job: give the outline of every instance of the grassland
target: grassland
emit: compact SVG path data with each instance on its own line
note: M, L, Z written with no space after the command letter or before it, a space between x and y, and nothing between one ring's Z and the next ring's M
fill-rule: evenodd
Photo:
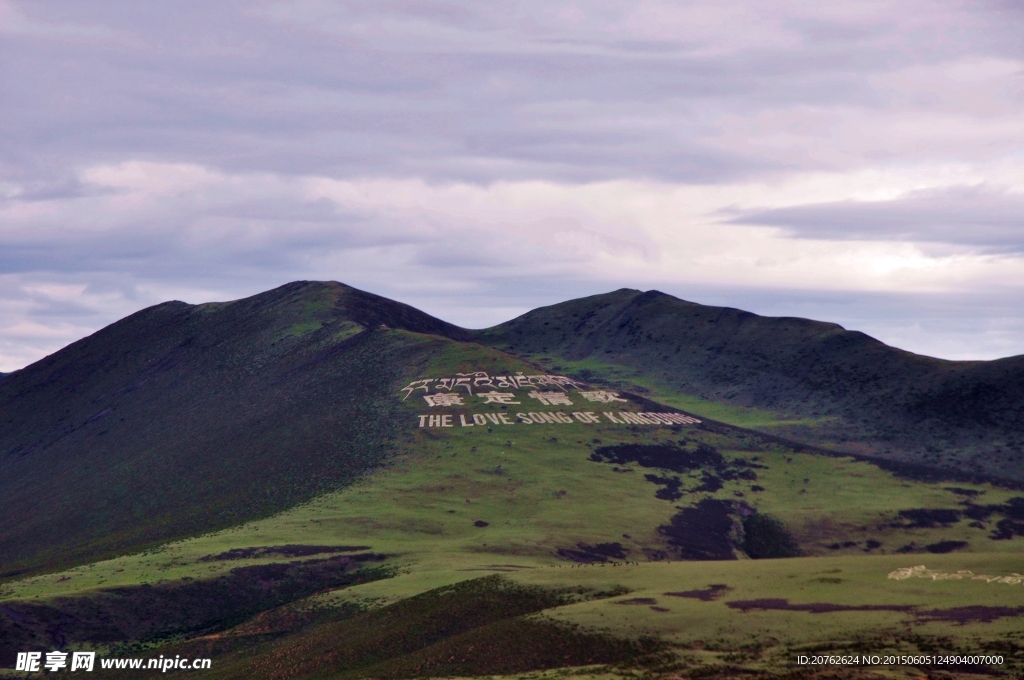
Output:
M296 286L259 303L173 307L171 315L196 326L163 335L136 325L155 354L117 360L120 345L88 345L36 373L69 371L86 386L66 402L83 424L56 438L57 410L35 413L49 459L64 451L72 462L60 470L67 496L46 509L43 495L14 514L6 529L19 555L0 555L0 564L35 569L0 582L0 667L20 649L94 649L103 656L210 655L216 664L207 677L351 678L468 677L596 678L759 677L954 677L924 664L831 671L796 667L796 656L822 650L863 654L998 653L1007 663L991 672L1020 673L1024 663L1024 584L1024 494L1007 486L918 475L844 454L824 455L754 431L829 430L835 416L740 405L683 394L670 378L609 356L560 357L542 343L517 357L418 312L336 286ZM519 390L507 406L475 398L441 407L400 389L411 380L487 372L493 376L549 370L642 396L598 405L570 389L573 405L547 405ZM587 424L570 415L526 424L520 412L664 412L674 407L720 422L688 425L620 424L605 416ZM102 485L75 487L66 481L100 459L102 436L122 447L106 457L122 496L105 500ZM150 410L196 398L186 420L156 417L164 448L145 448L135 438ZM212 318L234 330L239 318L254 327L225 343L197 333L210 352L192 351L187 340ZM86 419L113 388L137 380L136 368L151 382L117 395L118 424ZM242 364L247 402L225 403L236 386L217 382ZM154 468L185 483L174 496L154 487ZM94 543L84 544L70 513L78 507ZM36 507L47 533L18 524ZM896 580L889 574L920 564L930 570ZM153 491L149 507L124 490ZM34 403L50 408L42 391Z
M946 540L965 540L967 551L1020 553L1022 540L993 541L989 529L972 528L967 517L947 527L902 527L897 513L916 508L958 508L964 497L949 488L977 491L987 504L1002 504L1019 493L986 485L929 484L905 480L866 462L794 452L777 447L756 451L720 449L726 457L758 458L757 480L727 480L720 491L694 494L675 504L654 497L658 486L644 479L645 469L634 464L632 472L615 471L615 465L588 460L596 446L623 443L656 444L683 438L721 445L723 437L695 429L671 430L573 424L412 430L401 447L405 450L387 466L347 488L270 518L142 553L6 584L4 598L67 595L95 588L144 582L154 583L196 574L217 575L241 564L274 562L273 557L227 562L197 562L200 558L238 548L292 544L369 546L373 551L393 555L400 564L480 566L502 557L529 558L544 566L563 563L556 550L581 544L620 542L632 557L645 560L644 550L663 550L666 544L656 528L667 523L680 504L694 504L703 498L736 499L783 521L808 555L861 554L869 538L881 541L876 551L890 553L910 543L922 546ZM834 543L856 542L855 546L830 550ZM681 476L696 485L699 473ZM410 427L415 425L414 410L407 409Z
M854 459L800 453L750 437L732 437L695 427L653 427L569 424L417 428L417 415L425 408L413 400L402 403L398 417L408 422L391 463L348 487L272 517L148 551L7 584L0 595L4 602L45 602L85 596L111 588L221 577L238 568L281 562L274 554L231 560L208 559L232 550L284 545L363 546L388 558L378 566L391 570L392 577L311 594L291 605L299 610L329 612L328 621L285 634L317 636L359 611L376 611L435 590L488 575L499 575L513 583L558 592L623 593L552 605L529 617L616 640L661 639L668 653L645 660L651 668L774 670L789 668L799 650L838 648L882 653L941 647L951 652L1019 645L1020 613L988 620L922 618L915 612L976 607L1024 607L1024 586L976 581L891 580L886 576L894 569L925 563L931 569L1003 576L1021 571L1022 539L992 540L993 521L973 526L966 516L947 523L916 523L899 513L924 509L963 509L965 501L1001 507L1019 494L989 485L916 482ZM749 560L702 562L679 561L663 530L677 513L710 498L774 517L794 536L805 556L793 559ZM596 451L619 445L713 447L727 463L749 463L757 478L723 479L718 490L687 492L704 482L704 468L683 472L591 460ZM790 604L823 603L847 607L908 606L913 611L859 610L824 612L778 609L738 609L729 602L782 599ZM422 369L429 375L499 358L485 347L436 354ZM573 562L583 548L617 543L622 556L594 563ZM678 477L683 496L672 501L655 497L664 484L650 482L645 476ZM224 673L241 659L237 646L222 649ZM954 554L931 554L925 547L960 541ZM728 587L706 601L696 595L714 584ZM395 657L397 678L417 675ZM283 654L290 642L275 642L265 654ZM596 677L617 666L598 665L585 672Z

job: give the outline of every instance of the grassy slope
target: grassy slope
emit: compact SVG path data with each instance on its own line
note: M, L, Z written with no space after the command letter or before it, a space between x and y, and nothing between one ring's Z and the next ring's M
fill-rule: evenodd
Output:
M209 348L219 360L236 362L230 374L287 380L288 404L259 436L290 446L272 467L254 468L243 437L234 429L203 457L191 484L177 488L179 506L135 507L165 520L135 535L131 515L93 514L90 527L127 531L85 546L74 558L122 556L0 584L0 619L27 603L60 605L60 598L92 597L113 587L166 586L231 577L238 569L296 561L278 554L237 560L203 560L232 549L294 545L361 545L390 557L373 567L392 571L393 577L319 592L256 617L220 636L189 642L157 633L147 654L213 652L222 677L253 677L255 668L293 668L295 678L342 672L347 677L407 677L438 672L450 675L523 671L553 663L583 665L600 644L651 634L668 645L667 654L634 661L651 667L713 670L727 666L785 671L797 650L835 646L873 652L929 650L975 652L1021 645L1020 616L958 624L922 620L910 612L741 611L727 602L768 598L847 605L911 605L924 609L964 607L1024 607L1022 586L974 581L889 580L890 570L923 563L934 569L1004 575L1019 571L1024 538L992 540L997 515L974 527L966 518L944 525L909 527L900 510L963 509L965 491L977 492L974 503L1000 505L1021 494L985 484L922 483L899 478L868 463L796 452L748 433L721 428L562 424L418 429L418 416L430 410L418 396L402 402L398 390L409 379L485 369L494 374L537 369L496 349L448 340L464 333L402 307L382 315L379 305L342 287L320 286L297 318L268 310L275 323L264 327L250 308L229 324L255 323L244 344ZM396 631L375 625L419 595L440 604L418 610L428 618L473 607L474 587L449 592L446 587L496 573L507 579L502 592L538 587L559 598L572 588L580 597L544 606L542 615L509 611L468 629L450 630L425 647L396 650L370 672L359 665L306 666L337 642L375 630L364 642L371 647ZM806 555L795 559L726 561L679 562L660 527L707 498L748 505L782 521ZM727 479L717 492L695 492L705 470L677 473L685 493L677 500L661 500L645 475L676 476L669 470L591 461L595 449L616 444L667 445L712 445L728 460L755 461L757 479ZM63 418L39 396L40 422L79 422L105 391L135 375L109 356L96 358L79 346L72 361L54 361L28 372L37 385L81 385L49 400L69 408ZM336 462L329 452L354 405L368 403L375 409L365 416L386 429L396 455L370 471L387 451L379 448L368 463L297 490L286 467ZM164 321L165 352L137 385L151 414L160 393L212 396L188 413L222 408L217 371L200 386L174 367L197 359L180 345L179 327ZM665 401L692 410L711 407L626 363L551 357L553 361L606 384L637 384ZM109 421L109 414L41 445L42 451L91 451L103 435L91 426ZM602 565L577 565L558 553L615 541L626 551L626 559ZM774 411L732 405L718 412L752 426L770 424ZM710 583L729 586L716 601L669 596L664 593L705 589ZM255 401L279 399L278 382L267 380L246 386ZM185 510L208 513L222 499L229 513L186 525L180 519ZM960 552L937 555L921 551L943 541L963 541ZM218 460L224 460L231 495L216 490ZM226 306L201 306L173 314L218 314ZM101 386L71 379L78 375L113 375ZM283 490L274 503L252 494L253 488ZM496 654L513 638L525 651L512 657ZM122 484L138 482L138 468L128 459ZM165 432L168 441L189 443L188 429ZM40 505L42 528L63 516ZM247 402L249 428L267 416ZM816 425L822 416L795 413L797 425ZM582 673L598 677L615 670L602 664ZM84 471L71 465L64 488ZM78 642L88 648L109 649L109 642ZM464 654L491 650L479 664ZM366 455L356 439L349 439L351 453ZM525 649L546 650L527 664ZM372 353L350 352L369 339ZM127 399L113 413L130 410ZM380 429L367 442L380 444ZM628 659L634 647L618 647Z
M560 353L562 369L639 389L662 402L726 421L847 447L870 441L871 413L862 424L828 412L829 384L816 374L787 382L773 373L766 384L763 364L786 368L799 346L819 347L804 363L840 348L861 347L833 369L840 376L857 375L867 357L880 361L874 372L899 374L892 366L909 361L916 373L954 364L907 355L826 323L772 319L686 303L661 295L622 291L539 310L490 331L473 334L399 304L343 286L300 282L242 301L193 306L172 302L143 311L5 378L0 385L0 410L6 415L0 435L0 510L8 519L0 529L0 578L123 552L265 516L347 483L382 460L393 432L386 390L434 352L437 344L388 332L395 328L455 339L477 338L531 355ZM1008 449L981 458L987 472L1021 473L1014 453ZM776 402L751 406L768 387ZM661 355L672 337L679 341L673 353ZM936 454L930 462L966 463ZM981 451L973 444L952 457ZM866 388L860 401L879 395ZM807 386L812 378L822 383L816 391ZM997 372L997 361L980 368ZM779 417L780 404L793 412ZM566 318L580 326L569 331Z
M836 420L837 416L802 417L794 415L785 415L767 409L719 402L680 392L647 374L642 368L636 368L592 357L576 360L541 355L529 357L551 370L575 376L581 376L624 391L640 394L663 404L703 417L739 427L773 433L785 432L785 428L792 426L814 428ZM829 442L815 442L826 446Z
M166 545L159 549L8 584L2 596L9 602L85 594L96 589L148 582L156 585L187 577L212 577L239 566L272 562L271 557L225 562L199 562L202 557L235 548L301 543L313 545L366 545L389 556L398 576L317 595L305 601L307 607L325 607L345 621L351 605L376 608L471 578L497 573L522 584L558 588L583 586L597 592L621 587L633 591L627 596L561 605L545 611L548 618L622 638L650 634L674 644L674 653L693 665L739 663L751 668L783 667L794 647L865 639L872 649L914 650L915 643L953 634L961 647L1018 639L1019 619L1006 618L954 628L942 622L919 623L909 614L877 611L827 614L729 609L724 602L768 597L843 604L912 604L930 608L965 606L1024 606L1022 587L974 582L891 581L885 577L892 569L922 563L949 571L965 568L1001 576L1019 570L1022 538L997 542L964 520L947 527L903 528L895 526L900 509L957 508L964 497L941 485L903 480L868 463L808 454L694 428L563 425L503 426L422 430L413 427L422 409L414 398L398 406L401 456L352 486L275 516L232 529ZM800 559L721 562L648 561L646 555L670 549L656 527L666 524L679 506L692 506L707 497L743 501L782 520L809 556ZM644 479L645 469L634 464L631 472L615 472L617 466L588 459L598 443L662 443L684 439L712 444L727 457L759 457L756 480L728 480L718 492L689 494L674 503L654 497L658 486ZM241 658L228 646L221 661L225 677L246 677L260 659L310 660L295 649L317 650L341 623L327 622L268 638L240 633ZM501 373L530 368L487 348L436 341L439 347L421 369L424 375L445 375L486 365ZM558 556L558 549L612 542L620 542L635 565L576 565ZM946 555L892 554L904 545L924 546L946 540L965 540L965 552ZM714 582L730 586L726 597L711 602L666 596L665 592L701 589ZM986 485L959 485L981 492L977 503L1002 504L1016 494ZM639 597L653 598L658 609L615 602ZM394 668L409 668L406 662L422 652L407 652L393 658ZM692 488L699 473L680 475ZM865 551L868 539L880 541L881 547ZM836 542L857 544L831 551Z
M172 302L144 310L5 378L0 385L0 517L0 576L86 561L267 516L351 481L383 460L394 436L392 388L433 350L438 336L403 335L380 325L457 336L463 331L405 306L337 284L297 283L245 300L194 306Z
M739 424L751 425L809 442L1017 479L1024 478L1024 403L1020 386L1024 378L1024 356L989 362L951 362L916 355L887 346L863 334L845 331L837 325L803 319L762 317L739 310L693 304L655 291L622 290L542 308L475 335L480 341L522 355L604 375L617 370L623 378L663 398L686 394L695 410Z

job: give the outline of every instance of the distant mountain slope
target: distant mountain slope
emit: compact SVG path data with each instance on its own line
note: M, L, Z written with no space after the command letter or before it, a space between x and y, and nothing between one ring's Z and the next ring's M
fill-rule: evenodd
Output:
M432 350L427 338L380 327L464 338L467 332L407 306L336 283L297 282L241 301L198 305L172 301L141 311L0 380L0 575L37 566L67 564L230 525L281 510L329 488L335 488L380 462L395 431L390 417L396 386L408 366Z
M920 356L888 346L860 332L847 331L838 325L802 319L764 317L740 310L695 304L655 291L622 290L537 309L511 321L477 333L478 341L533 357L549 356L571 361L589 359L629 367L666 388L718 402L754 406L790 416L824 418L818 427L790 427L784 433L807 441L1019 479L1024 476L1024 355L990 362L955 362Z

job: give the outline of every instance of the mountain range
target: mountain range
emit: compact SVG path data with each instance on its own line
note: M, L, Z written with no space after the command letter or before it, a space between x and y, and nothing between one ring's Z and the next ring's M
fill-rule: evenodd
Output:
M903 351L834 324L795 318L775 318L684 301L656 291L620 290L538 309L481 332L460 328L399 303L334 282L297 282L236 302L193 305L171 301L140 311L5 378L0 388L2 476L0 514L10 519L0 532L4 553L0 574L55 561L63 564L273 513L342 485L381 462L394 435L393 387L451 342L479 344L587 380L604 371L616 386L656 398L661 392L698 398L683 403L700 416L702 403L755 408L768 416L752 428L838 451L866 454L990 478L1024 482L1024 356L991 361L944 361Z
M480 342L535 359L547 359L586 371L587 362L626 369L634 384L662 392L690 395L709 402L758 409L770 413L762 430L788 434L791 438L844 451L865 453L1016 480L1024 480L1024 355L991 361L949 361L918 355L889 346L860 332L848 331L835 324L790 317L765 317L735 309L694 304L656 291L621 290L538 309L472 336Z
M623 596L661 587L699 607L748 586L723 585L689 564L715 560L724 575L767 587L715 605L730 627L749 611L790 606L768 595L786 583L790 599L827 586L871 612L901 611L916 626L932 619L873 590L876 571L900 567L904 555L924 552L961 570L974 554L1001 568L1017 557L1024 532L1024 499L1012 495L1024 484L1024 357L961 363L914 355L834 324L695 304L655 291L620 290L540 308L487 330L463 329L400 303L334 282L296 282L240 301L194 305L172 301L142 310L0 380L0 660L26 644L168 645L160 650L221 655L223 677L258 677L253 665L287 658L299 677L412 677L435 674L492 675L591 663L664 663L667 645L694 645L662 595ZM328 668L308 655L340 636L356 640L371 623L389 634L400 613L422 627L421 643L393 649L371 635ZM459 665L453 645L490 650L510 635L523 641L520 652ZM614 580L562 569L566 566L633 565ZM790 562L824 575L845 571L859 575L784 582ZM631 609L644 606L655 615L624 618L610 629L593 624ZM944 595L947 607L988 605L963 593ZM537 627L539 610L581 629ZM830 644L813 625L791 639ZM460 623L438 627L435 611L457 611ZM985 610L982 623L1019 615ZM721 642L725 656L747 643Z

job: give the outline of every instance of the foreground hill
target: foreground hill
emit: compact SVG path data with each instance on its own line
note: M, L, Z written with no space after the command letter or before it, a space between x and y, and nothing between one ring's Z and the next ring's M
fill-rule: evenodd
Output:
M541 308L475 335L479 341L587 376L618 375L623 385L648 390L659 396L689 395L713 404L749 407L770 412L759 429L846 451L857 451L995 477L1024 481L1024 356L988 361L947 361L918 355L886 345L862 333L847 331L835 324L796 318L765 317L735 309L694 304L659 292L622 290ZM704 411L696 400L685 402L693 410ZM722 411L712 408L706 412L717 415Z

